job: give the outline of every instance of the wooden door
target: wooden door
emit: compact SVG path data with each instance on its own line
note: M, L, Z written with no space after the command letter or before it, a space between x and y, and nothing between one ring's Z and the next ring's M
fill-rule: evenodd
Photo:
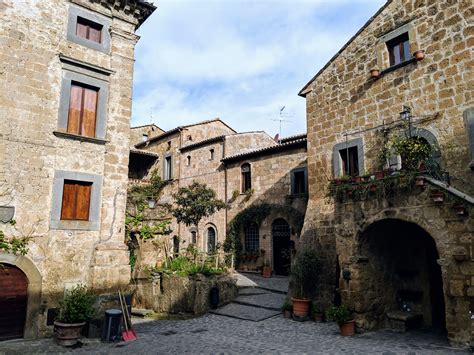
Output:
M290 239L291 235L290 227L287 222L283 219L279 218L273 222L272 227L273 251L273 261L274 273L277 275L288 275L291 265L291 243Z
M25 274L18 268L14 266L6 264L0 264L0 341L10 339L19 338L23 337L27 306L27 296L28 280Z

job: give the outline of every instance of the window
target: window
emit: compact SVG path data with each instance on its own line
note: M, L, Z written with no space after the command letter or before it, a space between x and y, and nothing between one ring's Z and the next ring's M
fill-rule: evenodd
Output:
M170 150L171 148L171 141L168 141L167 144L167 150Z
M89 217L91 190L92 183L88 182L75 181L71 180L64 180L61 214L61 220L77 220L88 221Z
M386 43L389 54L390 66L392 66L400 64L411 59L410 46L409 42L408 33L403 33L403 34L388 41Z
M307 173L306 168L297 168L299 169L294 169L291 173L291 193L294 194L303 194L307 193Z
M333 147L333 171L335 177L340 177L345 175L356 176L360 174L364 169L364 163L363 142L362 138L357 138L350 141L345 142L337 144Z
M196 244L197 242L197 232L195 231L191 231L191 242L192 244Z
M187 139L188 141L192 141L192 135L187 135Z
M358 176L359 174L358 154L358 150L356 146L351 147L339 150L339 152L342 162L342 171L344 176Z
M148 134L143 134L142 137L142 141L145 142L148 140Z
M98 89L81 84L72 82L71 87L68 118L67 132L73 134L91 137L95 137L97 105L98 99Z
M109 29L111 25L111 19L107 17L98 14L73 5L69 7L67 31L67 40L86 47L106 53L110 52L110 33Z
M191 156L187 156L187 166L190 166L191 162Z
M101 43L101 34L103 26L102 25L86 19L82 17L78 16L77 20L76 29L76 35L79 37L90 40L97 43Z
M246 163L241 166L241 171L242 189L242 193L244 193L249 190L251 189L251 169L250 164Z
M210 149L210 160L213 160L214 158L214 149Z
M215 228L209 227L207 230L207 250L208 252L212 252L215 251L216 245L216 233L214 229Z
M170 156L166 156L164 162L164 176L165 180L171 180L172 178L172 157Z
M180 238L177 236L173 236L173 252L174 256L178 256L179 255L180 243Z
M50 228L58 230L100 230L100 225L101 196L102 180L102 176L98 175L76 172L56 170L54 175L52 196Z
M260 247L259 246L259 234L258 227L257 223L253 222L249 222L251 223L247 224L244 230L245 240L245 251L258 251Z

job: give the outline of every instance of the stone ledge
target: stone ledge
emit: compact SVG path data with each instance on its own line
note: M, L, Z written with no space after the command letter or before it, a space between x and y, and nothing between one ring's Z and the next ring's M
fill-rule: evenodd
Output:
M60 131L53 131L54 135L60 138L66 138L86 142L104 145L110 141L107 140L98 138L90 137L83 136L69 133Z

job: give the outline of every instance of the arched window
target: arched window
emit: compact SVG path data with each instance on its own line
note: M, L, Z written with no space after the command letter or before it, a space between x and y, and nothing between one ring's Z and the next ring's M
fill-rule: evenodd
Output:
M191 230L191 242L192 244L196 244L197 242L197 233L194 229L192 232Z
M179 246L180 240L178 236L174 236L173 239L173 252L176 257L179 253Z
M187 166L190 166L191 160L191 156L187 156L186 160L187 158Z
M208 252L212 252L215 251L216 245L216 232L214 228L213 227L209 227L207 230L207 250Z
M214 149L210 149L210 160L213 160L214 158Z
M251 189L251 169L250 164L246 163L241 166L241 171L242 189L242 193L244 193L249 190Z
M250 222L250 223L246 225L244 230L245 238L245 251L257 251L260 249L259 242L259 232L257 223L253 222Z

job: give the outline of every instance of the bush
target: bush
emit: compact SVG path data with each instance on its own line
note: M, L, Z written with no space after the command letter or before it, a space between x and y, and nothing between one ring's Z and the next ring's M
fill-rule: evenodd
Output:
M288 299L287 298L281 308L282 311L288 311L292 312L293 311L293 307L291 303L290 303Z
M335 321L339 323L344 323L349 321L353 319L352 313L349 310L346 305L342 305L338 307L334 306L329 309L326 313L326 316L328 320L329 320Z
M87 321L91 318L94 312L94 308L93 305L95 301L95 294L84 285L79 285L67 291L66 292L64 298L60 303L60 307L59 314L56 320L63 323L79 323Z
M296 259L291 269L290 275L294 282L294 293L295 297L308 297L311 293L315 291L319 269L319 262L317 254L314 250L309 249L305 249L298 252Z
M222 268L216 268L206 263L202 264L196 264L189 259L188 257L184 256L179 256L169 261L165 261L162 265L157 271L171 274L175 274L179 276L186 276L191 275L202 274L208 276L214 274L221 274L226 271Z

